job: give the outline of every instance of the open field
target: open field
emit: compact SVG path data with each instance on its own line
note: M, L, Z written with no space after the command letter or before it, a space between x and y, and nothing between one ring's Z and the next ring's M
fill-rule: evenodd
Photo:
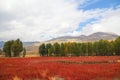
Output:
M23 58L0 58L0 80L120 80L120 56L108 56L110 57L104 56L88 56L84 57L85 56L81 57L45 57Z

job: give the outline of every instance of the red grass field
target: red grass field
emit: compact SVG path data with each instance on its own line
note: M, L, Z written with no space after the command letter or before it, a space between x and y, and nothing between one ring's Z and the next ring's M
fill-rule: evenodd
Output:
M110 57L104 56L87 56L85 57L44 57L26 58L0 58L0 80L15 80L14 77L17 77L20 78L16 80L120 80L120 56L108 56Z

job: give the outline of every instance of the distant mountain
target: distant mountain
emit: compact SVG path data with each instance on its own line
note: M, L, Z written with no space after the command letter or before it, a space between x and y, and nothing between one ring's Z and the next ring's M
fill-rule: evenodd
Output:
M1 49L4 45L4 41L0 41L0 47Z
M75 42L90 42L97 41L101 39L108 40L112 40L118 37L118 35L111 33L101 32L97 32L92 34L91 34L87 36L85 35L81 35L76 37L74 36L64 36L52 39L47 41L48 42L72 42L70 41Z
M33 42L23 42L23 46L27 47L25 46L31 46L37 43L40 43L36 41Z
M23 42L23 46L25 47L34 45L35 44L40 42ZM5 42L4 41L0 41L0 48L2 48L3 47Z
M92 41L97 40L103 39L106 40L112 40L118 37L118 35L111 33L99 32L95 33L94 33L88 36L88 40L94 40Z
M23 45L26 49L27 53L38 53L38 51L39 45L37 46L34 44L40 44L40 42L23 42Z
M101 39L108 40L112 40L116 39L119 35L117 35L113 33L100 32L96 32L96 33L91 34L87 36L86 35L74 36L64 36L52 39L45 42L40 43L42 42L33 41L35 42L23 42L24 47L28 48L32 46L38 46L42 44L42 43L48 43L61 42L90 42L97 41ZM2 48L5 42L4 41L0 41L0 48Z

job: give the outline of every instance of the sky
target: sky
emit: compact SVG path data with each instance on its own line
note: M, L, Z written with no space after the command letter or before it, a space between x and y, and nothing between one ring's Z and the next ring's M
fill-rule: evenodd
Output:
M120 35L120 0L0 0L0 41L4 41L9 40L20 38L23 41L46 41L51 39L54 38L62 36L74 36L85 35L89 35L96 32L105 32L114 33Z

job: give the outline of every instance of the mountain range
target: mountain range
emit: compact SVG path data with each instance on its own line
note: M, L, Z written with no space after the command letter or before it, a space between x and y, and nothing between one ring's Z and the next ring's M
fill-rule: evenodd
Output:
M56 38L46 41L47 42L60 42L58 41L63 42L92 42L97 41L101 39L108 40L113 40L119 36L119 35L112 33L101 32L97 32L92 34L91 34L87 36L86 35L74 36L64 36Z
M58 43L65 42L92 42L97 41L101 39L108 40L112 40L116 39L119 35L113 33L101 32L97 32L92 34L91 34L87 36L86 35L74 36L64 36L55 38L44 42L23 42L24 47L28 48L28 49L32 47L30 46L34 47L32 46L38 46L43 43L51 43L60 42ZM0 48L2 48L5 42L4 41L0 41Z

